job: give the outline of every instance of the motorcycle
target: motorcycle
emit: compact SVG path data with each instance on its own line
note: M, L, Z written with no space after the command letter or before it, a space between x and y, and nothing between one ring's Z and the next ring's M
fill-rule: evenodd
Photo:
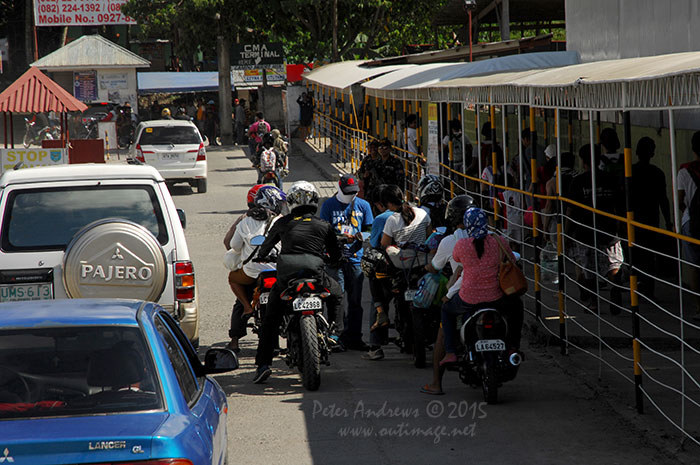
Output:
M301 374L303 386L310 391L318 390L321 380L320 376L321 364L330 365L329 357L331 350L329 343L331 328L323 315L324 301L330 295L330 291L322 286L320 280L312 276L291 280L280 295L281 300L286 303L280 333L287 342L285 361L290 368L298 368ZM250 243L255 246L262 245L265 236L255 236ZM265 261L275 260L272 258L264 258ZM270 279L270 289L274 283ZM259 257L254 261L263 261Z
M44 140L55 140L60 139L60 128L56 126L49 126L39 129L37 128L36 121L30 121L29 118L25 118L25 134L23 138L23 146L26 148L33 144L38 145Z
M460 378L464 383L473 387L482 387L484 399L488 404L494 404L498 402L498 390L505 382L513 380L516 376L520 365L524 359L523 354L508 347L510 332L516 328L510 328L507 320L497 308L484 308L477 311L464 322L460 329L460 338L465 350L460 360L456 363Z

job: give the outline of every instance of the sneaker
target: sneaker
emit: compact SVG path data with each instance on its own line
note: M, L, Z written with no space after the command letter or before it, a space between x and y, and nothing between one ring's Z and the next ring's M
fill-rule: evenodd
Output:
M271 368L266 365L262 365L257 368L253 382L254 384L258 384L262 383L268 379L271 374Z
M366 354L362 355L362 359L376 361L384 359L385 356L383 351L382 348L379 348L375 350L369 350Z

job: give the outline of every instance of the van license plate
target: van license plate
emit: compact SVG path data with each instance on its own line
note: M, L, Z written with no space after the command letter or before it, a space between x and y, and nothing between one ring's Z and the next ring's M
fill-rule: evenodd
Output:
M268 303L269 293L262 293L259 298L259 304L261 305L265 305Z
M293 310L295 311L314 310L318 310L322 309L322 302L320 298L316 297L308 297L306 298L300 297L293 300Z
M505 342L501 340L478 340L475 345L475 349L477 352L496 351L504 351L506 348Z
M161 158L165 160L176 160L180 158L180 154L178 153L163 153L162 155L161 153Z
M53 299L53 291L51 283L35 283L31 284L22 284L0 285L0 302L22 301L33 300L49 300Z
M412 302L416 296L417 290L406 290L404 294L404 297L405 301L410 302Z

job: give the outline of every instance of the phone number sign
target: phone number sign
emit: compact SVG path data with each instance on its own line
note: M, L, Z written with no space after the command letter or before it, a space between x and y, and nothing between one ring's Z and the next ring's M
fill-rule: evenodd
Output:
M34 0L35 22L37 26L88 26L107 25L136 24L135 20L121 13L121 8L128 0Z

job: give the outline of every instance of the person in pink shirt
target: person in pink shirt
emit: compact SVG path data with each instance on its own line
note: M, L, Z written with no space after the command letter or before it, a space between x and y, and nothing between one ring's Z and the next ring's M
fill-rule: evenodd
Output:
M444 334L446 355L439 364L456 362L456 316L471 314L475 309L487 307L500 308L505 297L499 285L499 278L500 260L503 256L502 248L514 261L515 259L506 239L497 236L488 234L488 221L485 212L479 208L469 208L464 215L464 224L466 229L467 237L458 240L453 251L453 259L462 265L462 283L458 294L442 307L442 325Z

